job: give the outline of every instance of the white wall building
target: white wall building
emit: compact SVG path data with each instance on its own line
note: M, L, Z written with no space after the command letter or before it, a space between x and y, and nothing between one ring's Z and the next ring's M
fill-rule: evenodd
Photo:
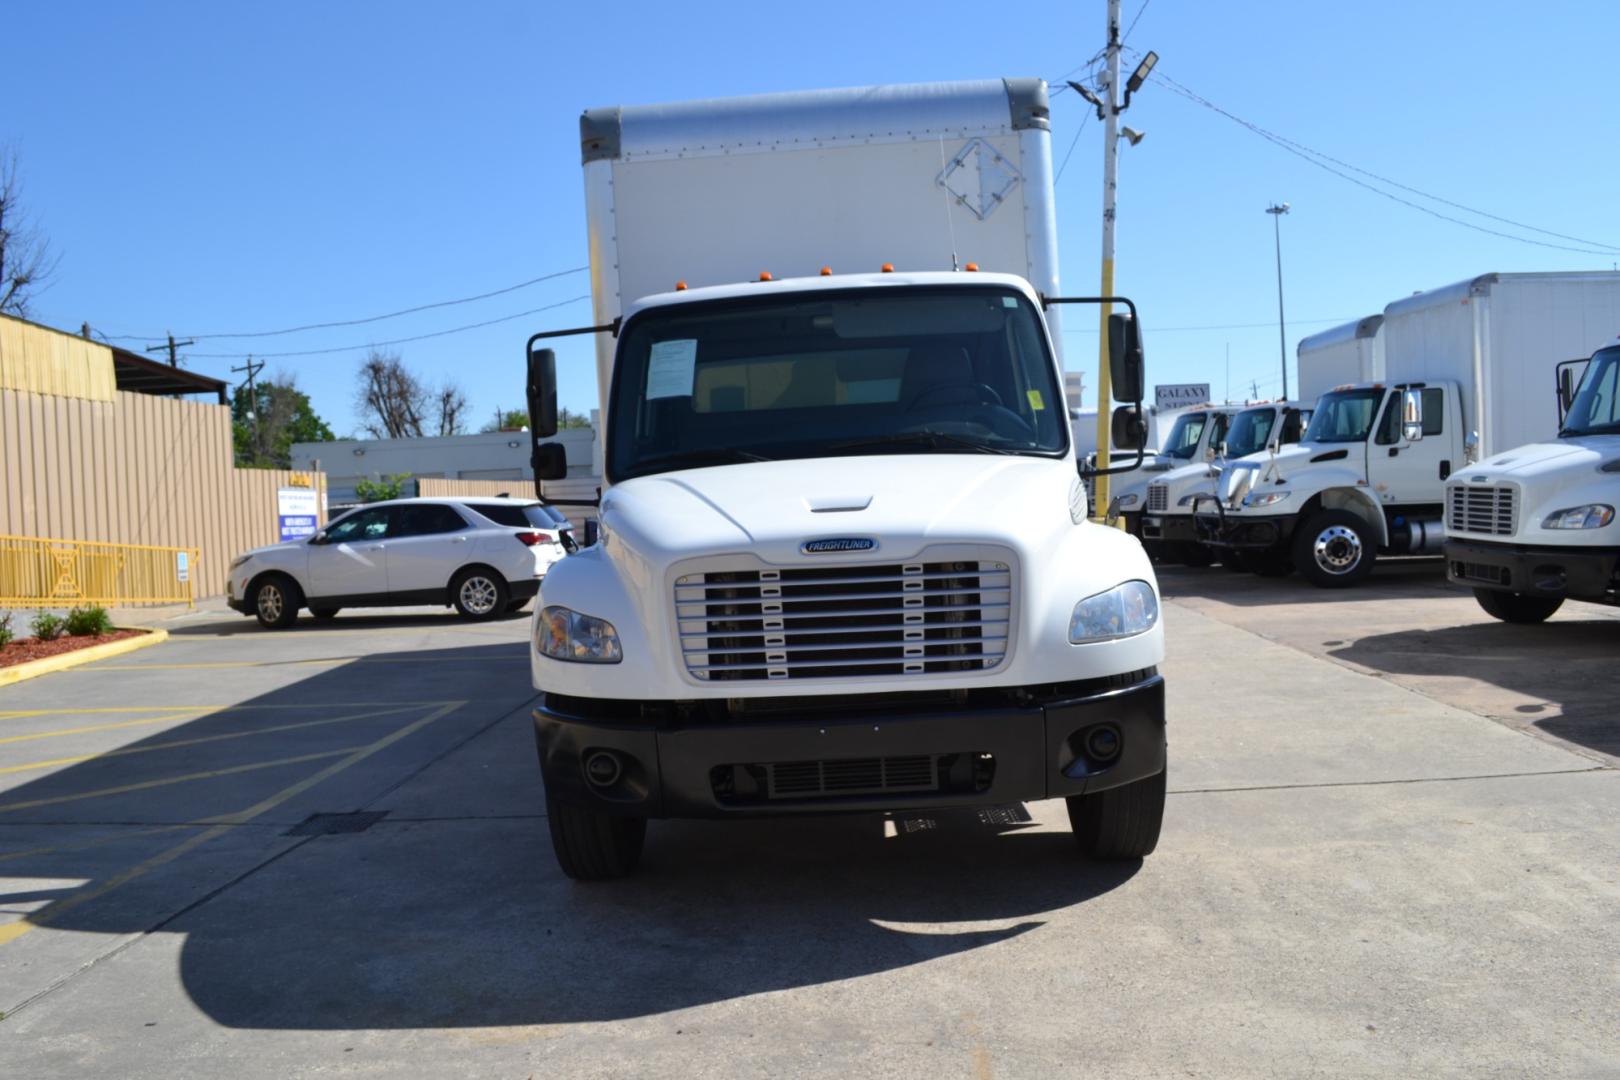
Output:
M515 497L533 494L528 430L448 436L394 439L344 439L315 443L297 443L290 449L293 469L326 472L329 502L335 506L355 501L355 485L362 480L379 480L395 476L473 480L512 480ZM594 427L561 429L554 439L567 447L569 480L587 480L601 476L601 455Z

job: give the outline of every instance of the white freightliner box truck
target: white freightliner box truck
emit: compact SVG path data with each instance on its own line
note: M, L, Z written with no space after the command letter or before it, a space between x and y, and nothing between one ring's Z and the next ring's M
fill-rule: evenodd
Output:
M1339 385L1383 381L1385 376L1383 314L1376 314L1328 329L1302 339L1297 346L1298 378L1298 400L1311 404L1323 394Z
M1620 503L1620 344L1612 343L1584 363L1576 361L1560 366L1556 395L1563 417L1556 440L1516 447L1453 474L1447 486L1445 556L1449 580L1473 588L1480 607L1496 618L1515 623L1538 623L1548 618L1568 599L1620 604L1620 524L1614 519ZM1577 381L1576 368L1585 368Z
M528 346L530 408L537 436L555 430L555 354L536 345L564 333L595 333L605 442L599 540L557 566L543 582L532 630L535 721L554 849L565 872L579 879L620 876L637 863L648 819L889 810L1065 798L1081 851L1098 857L1143 857L1156 846L1165 794L1163 639L1154 572L1136 539L1089 521L1065 405L1057 306L1096 300L1059 297L1046 86L1037 79L822 91L586 112L581 122L595 325L534 335ZM1115 422L1140 433L1142 385L1138 323L1119 311L1109 320L1111 375L1133 403ZM560 445L535 447L537 478L565 467Z
M1219 440L1194 462L1180 466L1152 480L1147 487L1140 536L1150 555L1163 561L1173 561L1192 566L1207 566L1215 560L1213 554L1199 542L1194 516L1199 502L1215 500L1217 483L1228 463L1262 463L1266 455L1299 442L1311 410L1297 402L1266 402L1240 409L1232 416ZM1222 556L1222 564L1232 570L1249 569L1268 574L1276 571L1274 565L1263 560L1246 560L1229 548Z
M1197 520L1203 542L1267 559L1287 559L1318 586L1343 588L1365 578L1379 554L1439 554L1444 539L1443 508L1446 481L1454 472L1505 448L1552 437L1559 427L1555 400L1544 388L1552 385L1558 362L1589 354L1620 326L1620 273L1578 273L1490 274L1397 301L1385 307L1383 325L1385 380L1339 386L1320 397L1302 443L1269 461L1223 472L1219 501L1200 507Z

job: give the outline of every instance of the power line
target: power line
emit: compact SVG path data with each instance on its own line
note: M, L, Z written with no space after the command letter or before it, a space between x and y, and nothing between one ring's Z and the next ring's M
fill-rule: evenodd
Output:
M1075 134L1053 181L1054 185L1060 180L1078 143L1081 134L1085 128L1092 113L1087 112L1082 117Z
M1151 0L1145 0L1122 37L1121 42L1122 46L1129 38L1132 32L1151 2Z
M473 296L425 304L384 314L355 319L304 325L274 330L226 333L222 332L192 335L194 340L229 338L252 338L276 336L312 330L361 325L385 320L429 310L469 303L502 295L558 278L584 272L589 267L578 267L551 273L513 285ZM105 340L154 340L157 335L115 335Z
M510 321L590 299L590 295L586 294L533 309L502 317L440 331L385 341L375 341L340 347L273 353L254 354L262 358L281 358L326 355L407 343L441 337ZM242 353L193 354L192 357L210 359L239 359Z
M1620 250L1618 246L1555 232L1482 211L1392 180L1350 164L1277 134L1232 113L1156 70L1150 77L1177 95L1227 118L1290 153L1328 172L1385 198L1439 219L1490 235L1547 248L1590 254L1611 255ZM1518 228L1591 246L1587 247L1572 247L1514 235L1445 214L1382 189L1340 170L1335 165L1427 199Z

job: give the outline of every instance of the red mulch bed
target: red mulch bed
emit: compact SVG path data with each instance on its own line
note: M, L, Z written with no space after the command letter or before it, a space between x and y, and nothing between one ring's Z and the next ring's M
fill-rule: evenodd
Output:
M106 634L90 636L63 636L51 641L41 641L33 637L17 639L4 646L0 646L0 667L11 666L145 634L148 631L137 629L118 629Z

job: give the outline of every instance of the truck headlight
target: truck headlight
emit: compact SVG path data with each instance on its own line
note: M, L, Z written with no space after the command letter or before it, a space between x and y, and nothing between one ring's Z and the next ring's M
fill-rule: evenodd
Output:
M1273 505L1286 499L1290 496L1290 491L1276 491L1252 493L1244 497L1243 502L1244 506L1256 507Z
M607 621L579 613L562 606L549 606L541 610L536 626L535 645L540 654L559 660L593 663L616 663L622 661L622 650L616 629Z
M1069 630L1069 641L1075 644L1086 643L1133 636L1151 629L1156 623L1158 616L1158 603L1152 587L1145 581L1133 580L1081 600L1074 609Z
M1601 504L1589 504L1556 511L1547 517L1542 524L1543 529L1568 529L1572 530L1601 528L1607 525L1613 520L1615 510L1612 506Z
M1136 505L1139 500L1139 495L1135 493L1128 493L1118 497L1116 501L1119 509L1128 509Z

